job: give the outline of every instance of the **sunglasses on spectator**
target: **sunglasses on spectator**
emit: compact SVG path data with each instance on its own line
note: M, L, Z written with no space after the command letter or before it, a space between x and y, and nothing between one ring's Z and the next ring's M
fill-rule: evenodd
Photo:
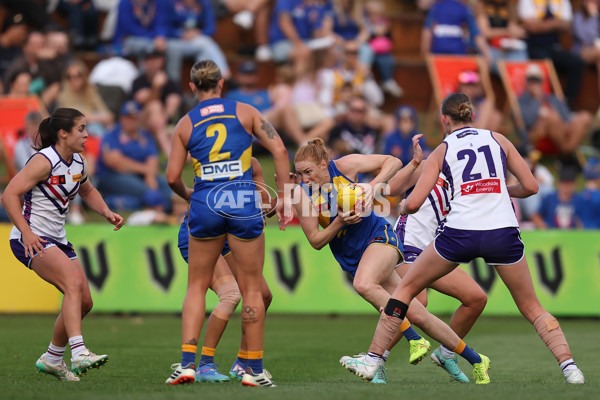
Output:
M345 52L347 54L355 55L358 54L358 50L352 49L346 49Z
M67 74L66 77L69 81L70 80L78 78L82 78L83 76L83 74L81 73L76 73L72 74Z
M364 113L366 112L366 108L356 107L352 107L351 106L350 111L358 113Z
M539 77L531 76L530 77L526 77L526 81L529 83L541 83L542 81L543 80Z

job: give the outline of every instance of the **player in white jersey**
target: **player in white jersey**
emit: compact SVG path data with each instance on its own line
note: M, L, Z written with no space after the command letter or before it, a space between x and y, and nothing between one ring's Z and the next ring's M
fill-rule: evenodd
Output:
M574 362L565 337L557 320L541 306L534 289L519 232L510 197L522 198L537 193L538 185L526 163L509 140L498 133L471 128L473 108L469 98L461 93L453 93L444 99L441 109L441 121L448 135L442 144L431 153L414 190L400 205L401 214L411 214L418 211L435 185L441 171L447 176L450 190L450 209L445 225L435 239L414 262L389 301L379 321L370 349L375 354L382 354L405 317L409 302L420 292L437 279L451 272L461 263L470 262L473 258L481 257L489 264L494 266L511 293L516 304L525 318L533 324L537 332L558 361L568 383L584 383L584 376ZM488 371L490 362L487 357L480 355L481 362L475 364L474 375L477 383L489 383ZM506 168L517 178L518 183L507 187L505 180Z
M36 144L38 152L33 155L25 166L9 183L2 197L6 210L14 225L10 238L11 248L16 258L46 281L55 286L64 294L61 311L55 323L52 340L46 352L40 356L36 363L37 371L56 376L61 381L79 381L78 375L82 375L92 368L98 368L108 360L108 355L97 355L88 350L83 342L81 320L92 309L92 299L85 274L72 245L67 240L64 227L66 214L71 200L78 192L91 209L103 216L118 230L123 224L123 218L110 210L98 192L88 180L86 163L79 153L83 151L87 139L86 120L83 114L77 110L69 108L60 108L40 123ZM71 349L71 371L62 358L68 341ZM21 209L20 196L25 198L24 204Z
M437 181L421 208L414 214L399 216L395 226L395 230L404 247L404 254L405 262L396 267L396 273L403 278L415 260L430 243L434 240L438 226L442 224L450 210L449 184L444 174L440 173ZM481 288L464 270L458 268L434 282L428 287L459 300L461 304L452 315L449 325L461 339L467 335L485 307L487 300L487 296ZM470 379L458 368L458 356L451 350L442 345L431 354L432 362L446 370L456 381L468 383ZM410 179L402 181L395 178L390 181L390 194L394 196L409 193L420 175L425 161L417 169ZM426 306L428 302L427 291L423 290L416 298Z

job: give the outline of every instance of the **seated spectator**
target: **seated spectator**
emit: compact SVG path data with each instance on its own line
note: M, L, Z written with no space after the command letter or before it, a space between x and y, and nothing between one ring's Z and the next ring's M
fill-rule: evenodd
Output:
M247 30L254 27L254 42L257 47L255 53L257 61L268 61L273 57L269 45L269 32L270 0L218 0L233 16L233 22Z
M128 101L123 104L120 114L120 122L113 131L107 134L102 141L101 151L97 169L98 189L112 205L126 204L125 208L138 208L143 206L158 210L168 210L170 206L171 191L163 174L159 172L158 157L158 149L154 140L148 132L143 130L140 121L140 106L134 101Z
M89 82L88 77L88 70L84 63L79 60L74 60L69 63L65 71L64 76L63 85L57 101L58 107L62 107L77 108L85 115L87 124L87 130L89 133L99 137L103 137L107 129L111 128L114 121L114 117L105 104L94 85Z
M527 44L524 40L526 37L526 31L519 23L518 16L514 0L478 0L476 4L476 15L478 26L483 35L488 41L492 57L491 71L498 74L497 65L498 59L509 61L527 61L529 58L527 51Z
M2 0L1 2L3 6L14 13L23 15L27 25L37 30L45 30L53 26L52 20L47 12L46 1L34 0Z
M375 151L378 135L377 131L367 124L367 119L368 107L366 102L363 98L355 97L350 100L348 107L348 111L343 120L330 131L328 139L328 145L331 149L333 154L333 158L356 153L366 155L373 154Z
M103 60L97 63L92 70L89 77L90 83L94 84L98 90L102 98L113 115L117 115L121 106L125 101L131 92L133 81L138 77L139 73L138 69L134 63L124 58L115 56Z
M400 105L395 112L396 129L388 134L385 139L383 154L391 155L401 160L404 165L408 164L411 160L413 156L413 152L412 137L421 133L417 130L418 124L418 116L414 107L407 105ZM423 159L427 158L431 150L427 147L424 136L418 141L423 151Z
M170 79L164 69L165 63L165 53L155 50L146 54L144 59L141 73L134 81L132 85L132 98L143 107L145 128L154 136L161 150L165 154L170 154L170 140L167 128L169 121L176 121L178 117L182 99L179 87L174 81Z
M540 206L542 197L554 191L555 180L549 169L539 162L542 155L540 151L535 150L535 151L530 152L526 160L538 184L538 191L537 193L526 198L520 198L516 199L519 205L523 221L531 221L532 215L536 213Z
M0 33L0 93L4 93L4 85L3 78L8 68L14 59L22 55L22 48L27 39L28 33L28 29L22 14L15 14L13 13L6 16L2 25L2 30Z
M472 44L476 47L478 51L486 60L490 65L492 60L490 51L485 38L481 34L477 26L474 15L468 6L457 0L441 0L434 3L428 13L422 33L422 45L421 50L425 55L432 54L442 54L465 55L471 53ZM469 37L468 41L464 38Z
M583 73L584 63L580 57L562 48L559 35L563 33L571 31L572 9L570 0L557 0L550 2L541 2L534 0L518 0L518 14L527 32L527 46L530 59L551 59L557 71L566 75L567 79L565 89L565 94L568 104L572 105L579 92Z
M55 10L50 7L50 12L56 11L67 18L69 35L71 36L73 45L75 49L94 50L98 42L97 38L98 30L98 21L99 17L94 4L93 0L58 0L58 2L50 2L56 6Z
M279 88L271 90L262 89L257 86L258 82L258 68L255 62L251 61L246 61L239 65L236 76L237 89L231 90L227 92L225 97L229 99L246 103L251 105L258 109L265 117L277 130L281 130L283 136L289 138L295 145L299 145L306 141L306 137L295 114L290 100L289 89ZM283 89L287 92L284 93L279 89Z
M369 0L365 6L367 17L367 28L369 35L368 44L372 51L373 55L372 63L377 69L381 78L383 90L395 97L401 97L403 93L403 89L399 86L394 78L394 74L396 67L396 61L392 53L393 49L393 42L391 36L391 30L390 21L386 18L385 5L381 0Z
M27 71L22 71L16 73L9 77L9 79L7 82L7 88L6 97L15 98L22 98L30 96L29 92L32 80L31 74Z
M573 35L574 43L571 51L583 59L585 63L590 64L595 66L598 74L599 92L600 90L600 27L598 19L599 11L598 0L584 0L575 14L573 20Z
M25 123L23 133L15 145L13 156L13 162L16 171L20 171L25 165L32 155L36 153L33 147L40 122L42 121L42 115L38 112L33 111L27 114L25 118Z
M162 52L166 51L167 29L168 31L167 18L169 14L168 8L169 2L164 0L120 0L118 11L117 24L113 40L113 43L118 53L127 56L141 57L151 51L155 49Z
M23 72L28 72L31 76L32 81L29 89L29 93L39 95L47 109L52 109L60 91L60 83L61 73L59 64L53 59L47 57L48 53L45 48L45 36L39 32L31 32L28 37L23 49L23 55L15 59L9 67L6 73L6 80L11 81L17 75Z
M269 38L271 45L272 54L274 62L281 63L290 60L292 61L298 73L306 69L304 65L310 54L310 50L307 46L307 42L314 37L316 32L321 25L325 9L323 3L319 0L277 0L273 10L269 27Z
M532 220L538 229L546 229L550 228L565 229L573 229L582 227L581 214L584 206L583 199L580 194L576 192L576 181L578 173L576 169L572 167L563 167L560 172L559 179L556 190L543 197L538 212L532 216Z
M576 150L586 136L591 122L591 116L589 112L583 111L572 113L566 103L552 94L545 94L542 87L543 75L541 68L536 64L531 63L526 69L526 90L518 99L520 109L530 143L535 146L540 144L542 140L547 139L560 153L570 153Z
M583 172L585 183L584 189L581 193L584 203L581 217L583 226L586 229L600 229L600 161L596 158L592 158L588 160Z
M470 98L474 108L475 113L473 123L474 128L487 129L498 132L502 121L502 113L495 107L495 101L487 97L478 72L472 71L463 71L458 76L458 91L464 93Z
M226 58L218 44L211 37L216 31L216 20L211 1L207 0L170 0L168 22L168 36L166 52L167 65L166 70L170 77L176 83L180 83L183 59L191 57L196 61L207 59L213 60L219 67L225 80L229 79L231 75Z

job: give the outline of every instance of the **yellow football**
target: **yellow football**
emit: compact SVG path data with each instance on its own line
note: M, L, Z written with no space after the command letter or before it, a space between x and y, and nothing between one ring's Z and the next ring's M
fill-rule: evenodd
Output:
M356 202L363 199L364 195L364 190L359 185L355 184L348 184L340 187L338 191L337 198L337 202L338 206L343 212L347 212L355 209Z

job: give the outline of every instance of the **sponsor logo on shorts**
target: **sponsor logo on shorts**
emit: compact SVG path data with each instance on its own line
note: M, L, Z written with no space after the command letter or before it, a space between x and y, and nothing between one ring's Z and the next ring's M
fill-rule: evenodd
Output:
M238 177L243 175L242 164L240 160L233 161L226 161L201 165L201 173L200 180L211 180L215 179L224 178Z
M266 211L271 209L272 200L277 199L277 190L267 185L255 182L251 180L237 180L223 183L211 189L208 195L208 205L211 210L217 214L227 218L240 220L253 219L261 215ZM235 211L246 208L253 204L255 207L255 211L249 214L241 215L236 215Z
M200 115L204 117L211 114L216 113L223 113L224 111L224 107L221 103L216 105L211 105L200 109Z
M501 185L499 179L486 179L473 182L465 183L461 185L461 195L465 195L487 193L501 193Z

